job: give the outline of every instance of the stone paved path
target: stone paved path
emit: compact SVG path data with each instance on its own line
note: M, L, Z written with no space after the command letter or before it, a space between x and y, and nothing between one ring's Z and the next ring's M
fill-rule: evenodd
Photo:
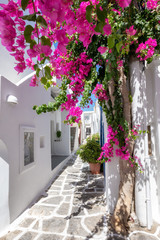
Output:
M106 216L106 201L104 197L104 179L103 175L91 175L89 171L88 164L83 164L81 160L75 154L69 161L59 174L52 184L49 189L46 190L46 196L44 196L35 204L29 209L16 221L16 226L14 223L14 228L11 224L11 231L6 235L0 238L0 240L84 240L82 239L89 240L95 239L104 240L157 240L159 234L157 229L157 235L147 235L144 233L134 232L129 238L125 238L107 231Z
M104 215L106 212L106 204L104 198L104 179L103 175L91 175L89 172L88 165L82 163L78 156L73 156L59 174L50 187L46 192L46 196L42 197L39 201L24 213L19 224L5 236L0 239L1 240L69 240L92 239L105 239L106 233L105 235L104 219Z

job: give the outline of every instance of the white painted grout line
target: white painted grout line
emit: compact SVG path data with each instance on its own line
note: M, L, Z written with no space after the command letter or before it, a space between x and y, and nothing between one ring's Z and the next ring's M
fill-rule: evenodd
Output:
M133 231L133 232L129 234L129 240L131 236L136 233L141 233L149 236L153 236L157 238L157 240L160 240L160 238L158 238L158 235L157 237L155 233L157 232L157 231L153 234L143 231Z
M160 226L158 226L156 232L154 233L157 237L158 234L160 234Z

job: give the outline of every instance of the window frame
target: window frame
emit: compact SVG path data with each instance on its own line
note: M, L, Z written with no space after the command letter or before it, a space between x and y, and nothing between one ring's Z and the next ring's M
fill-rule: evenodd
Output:
M21 173L35 166L36 162L36 129L35 127L25 126L20 126L20 173ZM34 161L26 165L25 166L24 150L24 134L25 132L34 133L34 151L33 155Z

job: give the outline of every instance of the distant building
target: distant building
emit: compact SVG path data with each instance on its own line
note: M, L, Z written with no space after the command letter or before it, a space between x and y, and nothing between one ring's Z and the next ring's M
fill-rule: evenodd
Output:
M92 135L96 133L99 133L100 135L100 108L98 104L98 101L96 101L94 108L94 110L92 111L84 111L82 114L82 123L81 127L82 135L81 133L82 141L87 138L87 137Z

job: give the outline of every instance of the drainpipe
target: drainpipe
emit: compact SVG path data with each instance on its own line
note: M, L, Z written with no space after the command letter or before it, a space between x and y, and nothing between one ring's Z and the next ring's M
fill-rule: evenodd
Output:
M102 113L103 115L103 111L101 105L100 108L100 142L101 148L104 144L104 125L102 119L103 121ZM105 177L105 163L103 163L103 171Z
M148 154L148 135L146 132L144 139L144 154L145 170L144 168L145 174L145 178L146 196L146 214L147 226L148 230L151 230L152 223L152 219L151 202L150 185L150 157ZM146 79L144 71L145 69L145 62L144 65L142 72L142 81L144 93L143 99L144 109L144 130L147 130L147 101L146 84Z
M102 124L102 108L100 105L100 144L102 148L103 144L103 136L102 133L103 135Z

